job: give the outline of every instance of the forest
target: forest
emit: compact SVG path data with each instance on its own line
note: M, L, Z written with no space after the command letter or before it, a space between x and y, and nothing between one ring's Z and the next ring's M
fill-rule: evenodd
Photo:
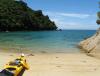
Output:
M57 27L54 21L51 21L48 15L44 15L42 11L43 10L34 10L29 7L28 7L27 3L23 2L25 1L19 0L0 0L0 31L40 31L44 30L42 31L47 30L56 30L57 28Z

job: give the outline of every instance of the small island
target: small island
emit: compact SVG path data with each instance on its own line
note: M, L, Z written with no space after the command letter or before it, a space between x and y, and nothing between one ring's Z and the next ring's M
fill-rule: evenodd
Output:
M20 0L0 0L0 31L5 31L3 32L8 31L6 32L11 31L35 31L50 30L56 30L57 28L57 27L54 22L49 19L48 15L44 16L46 15L43 15L42 10L36 10L38 11L33 10L27 6L27 5L24 1Z

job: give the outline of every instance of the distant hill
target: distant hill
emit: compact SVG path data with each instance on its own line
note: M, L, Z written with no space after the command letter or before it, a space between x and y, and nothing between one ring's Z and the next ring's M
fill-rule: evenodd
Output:
M53 21L52 22L46 14L46 16L44 15L43 14L41 10L36 10L38 11L33 10L27 6L27 4L21 0L0 0L0 31L33 31L48 30L56 30L57 28L57 27Z

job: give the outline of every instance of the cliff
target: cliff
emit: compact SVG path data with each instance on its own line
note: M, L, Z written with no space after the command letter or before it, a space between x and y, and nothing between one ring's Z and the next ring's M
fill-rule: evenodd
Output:
M91 37L87 39L82 41L79 43L79 47L87 53L93 56L99 57L100 59L100 28L99 28L96 33L97 34L95 34Z

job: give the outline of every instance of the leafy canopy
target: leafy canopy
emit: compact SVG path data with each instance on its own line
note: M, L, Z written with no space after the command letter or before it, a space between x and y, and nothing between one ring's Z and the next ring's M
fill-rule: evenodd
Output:
M38 11L33 10L27 6L27 4L21 0L0 0L0 31L30 31L45 30L56 30L57 28L54 22L50 20L48 16L43 15L42 11L40 10L36 10Z

